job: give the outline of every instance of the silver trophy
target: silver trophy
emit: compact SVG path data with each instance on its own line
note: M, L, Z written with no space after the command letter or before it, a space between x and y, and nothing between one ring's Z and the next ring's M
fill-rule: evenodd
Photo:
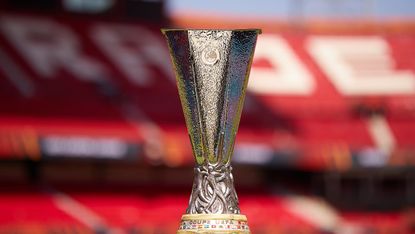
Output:
M166 37L175 71L180 98L193 151L196 162L194 182L188 208L182 218L178 233L250 233L246 217L240 214L238 198L233 183L232 168L230 163L233 152L235 138L238 128L246 90L250 68L258 35L261 31L257 29L229 30L186 30L168 29L162 31Z

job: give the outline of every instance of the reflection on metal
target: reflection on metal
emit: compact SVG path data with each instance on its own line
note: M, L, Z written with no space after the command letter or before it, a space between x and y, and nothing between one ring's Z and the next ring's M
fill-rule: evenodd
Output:
M173 64L175 69L178 88L193 151L196 160L195 177L192 193L187 211L188 214L240 214L238 199L234 187L231 171L230 160L233 152L235 136L238 128L250 69L257 37L261 30L251 29L253 30L162 30L167 39Z

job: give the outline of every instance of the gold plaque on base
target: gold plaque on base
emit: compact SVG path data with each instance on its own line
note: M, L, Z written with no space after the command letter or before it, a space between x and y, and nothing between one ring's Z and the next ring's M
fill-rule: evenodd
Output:
M179 229L177 234L217 234L221 233L226 234L250 234L249 228L247 223L247 219L245 215L235 214L186 214L182 216L182 217Z

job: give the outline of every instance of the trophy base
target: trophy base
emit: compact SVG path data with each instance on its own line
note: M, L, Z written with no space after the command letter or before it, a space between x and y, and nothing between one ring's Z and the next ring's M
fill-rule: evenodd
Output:
M250 234L246 216L238 214L186 214L182 216L182 217L179 229L176 234Z

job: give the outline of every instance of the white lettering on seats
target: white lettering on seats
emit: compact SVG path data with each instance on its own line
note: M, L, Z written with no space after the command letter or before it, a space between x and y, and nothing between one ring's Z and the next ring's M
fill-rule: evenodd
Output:
M100 48L132 83L141 86L147 86L151 84L153 75L151 68L153 66L160 68L167 77L172 78L171 72L172 70L169 60L169 55L167 50L158 37L151 32L141 27L110 24L99 24L92 28L91 33L91 37L93 40Z
M312 94L315 88L315 82L312 75L309 71L283 38L273 35L263 35L257 39L258 41L254 59L256 60L265 59L271 66L270 68L266 67L265 68L253 66L251 73L251 77L249 82L248 89L252 92L260 94L277 94L300 95L308 95Z
M77 78L81 80L100 80L105 78L105 68L99 63L91 58L84 55L78 39L73 32L63 25L53 21L39 18L6 16L1 18L0 27L6 37L15 47L24 58L39 75L44 78L51 78L56 77L58 71L63 68L70 72Z
M408 70L397 70L395 67L395 61L391 55L389 45L383 38L376 36L354 36L350 37L342 36L312 36L307 43L307 49L311 55L326 74L328 78L342 95L385 95L408 94L415 94L415 76L413 72Z

